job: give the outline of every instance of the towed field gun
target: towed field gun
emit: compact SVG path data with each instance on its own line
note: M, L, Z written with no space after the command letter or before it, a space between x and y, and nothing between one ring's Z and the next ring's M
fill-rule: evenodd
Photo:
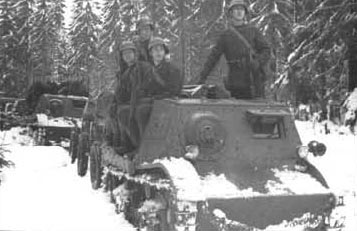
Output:
M56 144L60 144L63 146L67 147L67 144L60 142L67 141L68 144L71 137L72 130L78 130L81 126L81 119L85 105L88 99L87 97L67 95L59 95L44 94L40 98L35 110L36 117L35 122L29 123L30 132L37 144L41 145Z
M85 175L89 164L91 184L94 190L103 186L109 192L118 212L124 212L126 218L139 230L177 231L266 230L291 230L302 226L302 230L329 230L329 216L337 204L336 197L332 194L324 177L308 160L309 155L322 156L327 148L321 143L314 141L303 147L295 125L293 116L287 105L263 100L238 100L219 95L216 87L189 86L184 89L182 98L155 100L152 106L152 111L139 147L134 153L119 155L115 145L105 141L107 116L104 111L108 108L98 106L100 99L87 104L82 130L78 136L80 140L73 155L77 160L79 176Z

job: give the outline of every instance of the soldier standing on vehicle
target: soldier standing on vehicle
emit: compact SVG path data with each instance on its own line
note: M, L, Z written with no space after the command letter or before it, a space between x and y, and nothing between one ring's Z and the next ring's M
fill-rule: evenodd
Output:
M268 62L270 58L270 49L268 44L263 36L257 28L247 22L248 8L244 0L232 0L228 7L229 27L220 35L216 44L209 55L200 75L199 83L204 84L209 74L220 58L223 53L225 55L229 69L228 79L225 82L226 89L231 92L232 97L243 99L250 99L254 97L262 97L264 94L264 76L268 75L266 68L263 68Z
M138 35L139 36L135 37L134 42L136 46L138 54L138 60L141 61L146 61L151 62L151 59L149 53L149 44L151 39L153 38L154 32L155 27L153 21L148 16L144 16L138 21L137 26L137 31Z
M114 119L118 118L118 122L121 142L120 143L122 152L132 151L139 146L140 138L140 132L139 127L140 121L137 121L136 112L137 107L153 94L149 86L158 85L164 85L163 81L160 78L154 71L154 68L147 62L138 61L136 45L131 41L127 41L122 44L120 49L122 57L125 62L128 66L127 70L120 76L115 92L115 98L111 110L111 117Z

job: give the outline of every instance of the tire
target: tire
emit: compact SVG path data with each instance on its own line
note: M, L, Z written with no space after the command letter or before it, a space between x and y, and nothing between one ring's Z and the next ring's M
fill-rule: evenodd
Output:
M76 132L72 132L71 137L69 152L69 153L71 160L71 164L74 164L75 160L76 161L78 153L78 134Z
M81 134L79 137L79 141L77 155L77 174L82 177L86 175L88 168L88 141L89 143L88 138L85 134Z
M100 151L98 146L94 145L92 145L90 152L90 177L92 188L95 190L99 189L101 185L102 181L103 169L101 165L100 155Z

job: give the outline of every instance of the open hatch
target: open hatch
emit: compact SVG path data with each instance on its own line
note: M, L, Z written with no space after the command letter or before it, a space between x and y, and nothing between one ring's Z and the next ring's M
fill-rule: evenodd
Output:
M260 139L279 139L285 137L286 135L285 133L284 116L290 115L290 113L286 111L282 110L266 109L251 109L247 111L247 117L253 133L253 138Z

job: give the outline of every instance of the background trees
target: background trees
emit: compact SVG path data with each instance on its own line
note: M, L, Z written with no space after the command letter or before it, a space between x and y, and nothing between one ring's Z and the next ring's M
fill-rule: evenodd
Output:
M136 24L140 14L149 14L156 24L156 33L169 41L172 61L181 68L185 74L186 82L193 83L218 35L226 27L226 1L222 0L106 0L99 6L96 1L82 0L74 0L73 19L69 30L63 26L64 0L0 0L0 79L1 87L16 95L21 95L26 87L34 81L61 80L75 79L83 81L94 92L111 86L118 71L119 45L122 41L135 36ZM310 99L326 100L331 97L338 97L345 92L356 87L357 81L356 35L357 27L356 18L357 0L249 0L251 21L263 32L271 44L274 64L277 73L275 83L279 98L286 100L303 101ZM217 80L225 75L226 66L218 65L213 76ZM95 9L101 7L100 11Z
M16 52L18 40L16 35L18 30L17 25L13 23L15 19L15 14L14 1L1 0L0 3L0 77L1 75L0 84L2 86L4 86L4 89L11 89L15 88L16 84L16 77L17 73L16 68Z
M74 3L75 6L74 11L74 19L70 29L69 34L71 50L71 55L68 62L71 78L78 79L84 81L88 88L90 87L90 82L91 78L94 78L96 68L99 62L98 57L98 37L100 21L100 18L93 12L92 5L89 0L75 0Z

